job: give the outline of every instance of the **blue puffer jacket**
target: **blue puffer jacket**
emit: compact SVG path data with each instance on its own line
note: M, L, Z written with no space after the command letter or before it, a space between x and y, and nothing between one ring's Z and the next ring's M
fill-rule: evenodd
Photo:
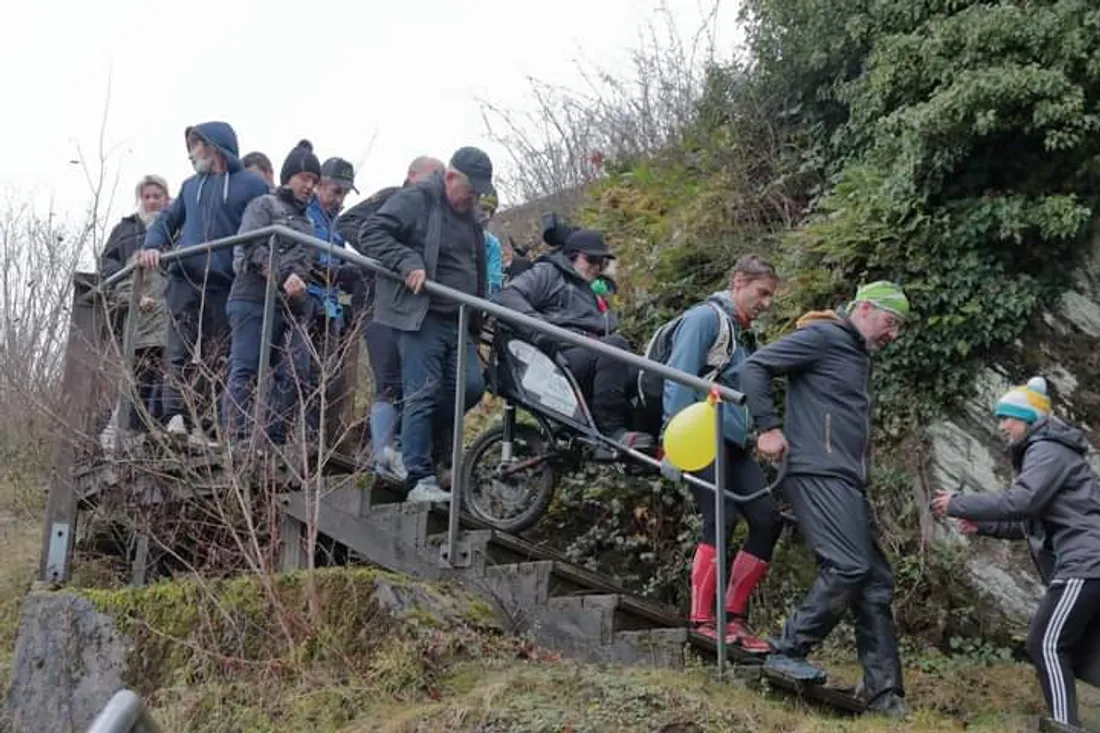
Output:
M181 232L176 246L182 249L236 234L240 226L243 212L251 200L268 192L268 185L259 175L243 169L238 156L238 144L234 130L227 122L204 122L186 129L185 136L196 133L208 144L218 149L226 160L227 172L214 174L197 174L185 180L172 204L163 210L145 235L144 249L170 249L173 233ZM193 282L214 289L228 290L234 280L232 248L227 248L208 254L197 253L173 262L168 271L172 274L183 275Z

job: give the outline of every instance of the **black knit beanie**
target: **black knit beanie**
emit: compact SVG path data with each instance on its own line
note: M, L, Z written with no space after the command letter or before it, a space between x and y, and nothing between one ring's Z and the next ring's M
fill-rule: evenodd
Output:
M321 167L319 159L313 152L312 144L308 140L302 139L289 153L283 163L280 173L280 185L286 185L292 176L300 172L312 172L320 179L321 173Z

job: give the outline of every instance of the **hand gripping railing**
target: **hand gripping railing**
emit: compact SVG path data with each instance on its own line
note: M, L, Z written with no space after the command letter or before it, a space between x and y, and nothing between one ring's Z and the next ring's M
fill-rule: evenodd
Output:
M108 702L85 733L161 733L161 729L150 716L142 698L131 690L123 689L116 693Z
M735 390L548 323L432 281L426 281L423 288L425 293L460 304L452 453L453 468L446 559L452 563L456 555L463 490L461 464L463 448L466 352L469 336L468 329L470 309L486 313L502 321L611 358L701 392L718 396L715 413L717 441L714 485L687 474L681 476L685 481L715 493L715 526L725 527L725 499L739 504L751 501L770 491L771 487L744 496L727 490L723 428L724 402L740 405L746 401L744 395ZM375 259L277 224L252 231L165 253L160 258L162 263L204 254L256 239L277 236L312 248L394 280L403 281L400 275L388 269ZM723 674L726 660L724 631L725 627L726 541L725 534L719 530L716 543L718 590L716 596L719 631L717 636L719 677ZM264 302L263 331L257 377L257 394L262 396L268 378L270 343L277 285L274 278L268 278ZM131 319L124 338L126 374L132 371L136 319ZM100 293L127 276L136 266L130 264L103 281L99 287ZM144 280L140 268L135 275L132 293L132 303L140 300ZM627 449L632 458L660 467L652 457ZM271 247L268 272L277 272L276 247ZM123 409L129 406L130 390L124 389Z

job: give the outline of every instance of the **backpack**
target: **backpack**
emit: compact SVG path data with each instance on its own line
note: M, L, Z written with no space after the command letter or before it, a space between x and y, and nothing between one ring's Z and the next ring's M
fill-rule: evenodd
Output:
M736 352L737 344L733 319L714 299L707 299L706 304L713 308L719 318L719 331L707 354L702 371L696 376L709 381L715 380L730 364ZM638 374L638 397L645 412L654 419L662 409L664 382L664 378L652 372L645 371ZM649 341L643 354L645 358L665 364L671 355L675 334L686 312L661 326Z

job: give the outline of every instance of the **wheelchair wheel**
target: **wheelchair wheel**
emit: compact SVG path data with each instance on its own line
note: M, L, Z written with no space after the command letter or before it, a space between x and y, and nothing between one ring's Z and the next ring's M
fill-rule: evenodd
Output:
M505 462L503 454L504 426L497 425L480 435L464 456L463 465L464 507L471 515L495 529L507 533L516 534L534 525L545 512L552 498L556 483L552 449L546 438L533 425L517 424L513 427L512 456Z

